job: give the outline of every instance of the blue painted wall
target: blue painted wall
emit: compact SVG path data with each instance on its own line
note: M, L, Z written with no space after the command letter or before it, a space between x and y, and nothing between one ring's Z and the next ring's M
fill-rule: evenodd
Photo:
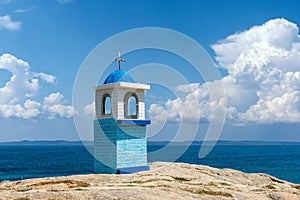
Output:
M128 124L118 124L114 118L108 119L100 119L94 121L94 152L95 162L94 167L95 173L116 173L118 169L123 168L138 167L147 165L147 153L146 130L146 125Z

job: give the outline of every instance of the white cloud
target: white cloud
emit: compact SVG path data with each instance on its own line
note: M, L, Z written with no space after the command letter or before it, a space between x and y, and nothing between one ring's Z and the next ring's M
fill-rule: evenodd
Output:
M22 23L23 22L16 21L12 21L10 15L6 15L4 16L0 16L0 30L3 29L5 29L11 31L16 31L21 29Z
M57 2L62 4L69 3L73 2L73 0L57 0Z
M24 13L32 10L32 8L24 8L22 9L18 9L13 12L17 13Z
M0 113L2 117L7 118L21 118L28 119L38 117L41 113L40 109L41 105L39 102L33 101L28 99L28 100L25 101L24 105L16 104L11 104L13 105L8 104L0 105Z
M40 85L39 80L43 80L47 83L53 84L57 81L55 76L46 74L42 72L38 73L32 72L28 63L9 54L4 54L0 56L0 69L4 69L10 71L12 75L9 81L5 85L4 87L0 88L0 117L5 118L21 118L28 119L43 116L50 118L54 118L58 116L65 118L70 118L75 112L73 106L65 105L66 101L61 93L53 93L48 96L44 98L44 102L40 103L32 99L39 96L40 89Z
M297 25L284 19L273 19L260 26L255 26L246 31L231 35L215 44L212 47L216 54L216 59L222 67L228 70L228 76L216 81L197 86L197 84L178 86L177 90L189 92L185 98L179 98L165 102L165 109L170 120L178 119L178 116L185 120L195 120L199 116L210 121L210 117L211 106L218 107L224 100L216 100L210 101L208 91L205 85L211 88L217 88L218 83L222 82L226 91L227 115L227 123L239 124L256 123L264 124L275 123L300 123L300 42L299 29ZM192 94L198 100L198 104L191 98ZM158 120L165 115L157 113ZM150 115L155 113L150 108Z
M87 105L83 108L84 114L85 115L89 115L94 117L96 115L95 112L95 102L91 102L93 103Z
M201 84L197 83L194 83L190 84L186 84L177 86L176 89L178 91L188 93L195 91L199 86Z
M57 117L58 116L62 118L70 118L76 113L75 109L71 106L67 105L65 105L66 101L61 93L57 92L58 93L53 93L48 96L44 98L43 107L43 112L46 113L49 119L53 119Z
M165 122L167 119L167 112L165 108L164 108L160 105L156 104L152 104L150 107L149 111L150 117L151 120L153 124L159 123L161 122Z
M57 117L58 116L62 118L70 118L77 113L73 107L68 105L59 104L55 104L57 105L54 105L47 107L47 111L49 114L48 118L51 119L53 119Z
M52 105L61 103L63 101L64 97L61 93L57 92L58 93L53 93L49 95L50 96L44 98L44 104L48 105Z
M37 77L42 79L44 81L51 84L55 84L56 82L56 78L55 76L46 74L42 72L38 73L33 73L33 77Z
M13 104L20 101L25 97L31 97L37 95L40 87L38 79L34 78L30 70L29 64L21 59L17 59L15 56L8 54L3 54L0 58L0 69L4 69L9 71L12 73L12 77L10 79L3 88L0 88L0 104Z
M240 117L242 121L248 122L263 123L295 123L300 122L300 114L298 105L300 105L299 96L299 91L294 91L290 93L285 93L281 96L266 100L260 99L256 104L251 106L245 113L240 113Z
M53 93L48 96L44 98L43 106L43 110L46 114L47 113L49 119L53 119L58 116L64 118L70 118L76 113L75 109L71 106L67 105L65 105L66 101L61 93L57 92L58 93Z
M248 122L261 123L275 123L279 122L286 123L291 123L300 122L299 95L300 83L299 79L300 67L300 42L299 29L296 24L290 22L284 19L275 19L269 21L262 25L253 27L247 31L232 35L212 46L216 53L216 59L224 68L228 69L229 75L235 82L235 91L237 95L233 96L233 100L243 91L248 90L248 98L244 97L243 100L248 103L246 108L240 107L233 103L231 104L239 110L238 119L246 123Z

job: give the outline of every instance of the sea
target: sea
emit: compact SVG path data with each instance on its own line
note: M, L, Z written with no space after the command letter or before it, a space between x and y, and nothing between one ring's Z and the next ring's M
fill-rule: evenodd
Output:
M266 173L281 179L291 182L300 184L300 145L216 145L213 149L205 158L200 159L198 155L201 146L197 145L193 145L188 147L184 147L180 145L175 145L169 148L168 152L160 153L158 157L155 154L158 150L163 149L165 145L148 145L148 162L161 161L171 161L165 158L169 158L173 151L178 152L184 149L188 149L179 157L173 162L180 162L210 166L218 168L230 168L250 173ZM74 145L2 145L0 147L0 181L11 180L19 180L31 178L42 177L64 176L68 175L93 173L93 157L87 149L92 150L92 145Z

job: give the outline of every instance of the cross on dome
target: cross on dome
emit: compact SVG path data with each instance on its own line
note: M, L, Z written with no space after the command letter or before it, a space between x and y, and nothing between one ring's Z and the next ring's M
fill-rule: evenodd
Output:
M120 71L121 67L121 62L125 62L125 60L123 59L121 59L121 54L119 51L118 55L119 56L113 59L116 61L118 61L118 68Z

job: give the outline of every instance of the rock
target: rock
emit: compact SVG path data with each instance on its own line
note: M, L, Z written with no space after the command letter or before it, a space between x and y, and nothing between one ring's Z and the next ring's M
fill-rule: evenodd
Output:
M154 162L150 164L151 170L146 172L142 172L126 175L108 175L101 174L77 175L62 177L41 178L18 181L13 182L7 181L0 183L0 199L17 199L21 200L40 199L146 199L150 200L155 199L209 199L213 200L222 199L250 200L254 199L265 200L300 200L300 186L295 184L290 183L265 174L249 174L230 169L218 169L206 166L177 163Z
M281 194L275 193L270 193L269 195L272 200L285 200L285 199Z

